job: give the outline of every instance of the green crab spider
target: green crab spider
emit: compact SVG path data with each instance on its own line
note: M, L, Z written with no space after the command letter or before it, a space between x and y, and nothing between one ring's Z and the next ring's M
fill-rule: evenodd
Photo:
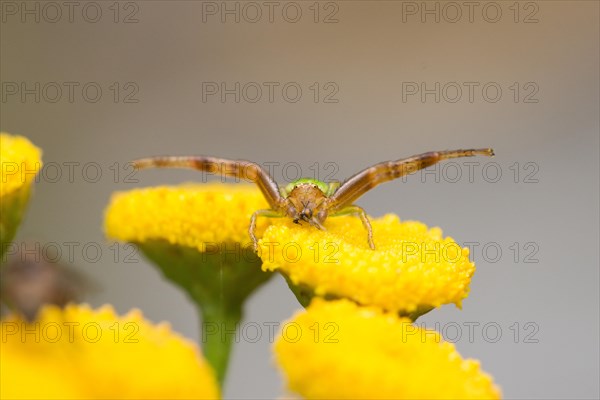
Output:
M257 210L252 215L249 227L249 234L255 250L259 247L255 233L256 221L259 216L272 218L279 217L288 217L298 224L303 221L321 230L325 230L324 223L328 216L352 215L360 218L368 234L368 243L371 249L375 249L371 225L365 211L353 203L364 194L378 185L415 172L447 159L479 155L494 156L492 148L480 149L457 150L429 152L394 161L381 162L359 172L348 179L342 184L335 182L326 183L315 179L303 178L290 183L283 188L279 187L272 177L258 164L248 161L199 156L170 156L145 158L133 161L135 169L158 168L187 168L214 173L219 172L225 176L246 179L257 184L269 205L270 209Z

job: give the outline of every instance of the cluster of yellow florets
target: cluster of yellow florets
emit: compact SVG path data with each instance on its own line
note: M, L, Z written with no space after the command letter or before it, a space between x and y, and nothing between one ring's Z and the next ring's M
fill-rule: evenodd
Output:
M174 333L167 324L154 325L144 319L138 310L119 317L109 305L94 311L87 306L72 305L63 310L54 306L47 306L41 310L38 319L31 324L16 316L3 320L0 325L3 340L0 355L0 382L1 398L12 399L158 399L175 398L192 399L219 398L219 391L213 372L200 355L196 345Z
M477 361L461 359L453 344L444 341L437 332L422 329L413 325L409 319L400 318L392 313L386 313L375 307L361 307L347 300L327 302L316 298L305 311L300 312L286 324L295 328L293 334L282 335L275 344L276 359L287 377L289 389L308 399L441 399L495 399L500 397L500 392L489 375L481 371Z
M41 154L41 150L35 146L25 137L4 133L0 133L0 161L1 167L0 178L0 197L7 195L29 183L34 179L37 173L42 168Z
M299 284L311 287L316 295L323 296L327 295L351 299L362 305L374 305L387 310L410 313L419 308L435 307L448 303L453 303L460 307L461 300L467 296L470 280L476 268L469 258L469 250L461 247L450 238L444 238L440 228L429 228L422 223L411 221L402 222L394 215L387 215L378 219L371 219L376 250L369 249L367 234L359 219L354 217L341 217L329 218L326 222L327 232L309 227L300 228L287 221L276 222L266 230L260 243L264 270L279 270L288 276L294 284Z
M250 244L248 225L253 212L259 209L268 208L268 204L260 192L253 186L242 185L204 184L206 185L189 184L169 187L165 186L134 190L126 192L114 194L106 213L105 224L106 234L110 237L123 241L142 243L148 240L162 239L172 244L195 248L204 252L208 244L231 242ZM257 232L261 233L269 222L261 218L257 224Z

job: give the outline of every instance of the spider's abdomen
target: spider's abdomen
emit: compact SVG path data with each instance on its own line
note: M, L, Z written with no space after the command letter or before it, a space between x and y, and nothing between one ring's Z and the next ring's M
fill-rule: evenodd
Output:
M328 184L324 182L315 179L309 178L301 178L292 182L285 186L285 193L289 196L294 189L298 187L306 187L311 186L316 187L324 194L328 191Z

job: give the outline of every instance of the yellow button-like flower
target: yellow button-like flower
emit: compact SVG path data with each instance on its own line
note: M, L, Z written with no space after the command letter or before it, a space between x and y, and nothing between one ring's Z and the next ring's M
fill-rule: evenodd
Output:
M453 344L444 341L437 332L416 327L409 320L390 313L386 313L375 307L361 307L347 300L341 300L329 302L316 298L306 310L299 313L290 321L283 325L282 333L275 345L276 359L287 381L288 389L308 399L496 399L500 397L500 392L489 375L481 371L478 361L461 358Z
M261 261L255 253L248 232L251 216L256 210L268 208L268 204L256 186L229 184L187 184L169 187L164 186L133 190L115 194L106 212L105 229L108 236L118 240L135 243L147 257L159 267L164 276L176 284L186 292L198 307L203 323L207 326L217 326L230 331L235 330L242 316L244 302L251 293L271 278L273 274L261 270ZM235 335L217 335L207 335L203 346L207 360L215 370L219 381L224 380L231 347ZM264 230L269 221L262 219L257 226L259 234Z
M0 398L11 399L159 399L173 398L182 399L219 398L219 392L213 371L202 358L195 344L174 333L167 324L154 325L143 318L140 312L135 310L120 318L109 305L94 311L87 306L70 305L63 310L55 306L47 306L42 309L37 320L29 324L15 315L1 322L2 348L0 355Z
M27 138L2 132L0 135L0 160L1 168L0 191L0 197L7 195L27 184L31 182L42 167L41 154L41 150L32 144Z
M298 226L288 221L276 222L266 230L260 244L264 270L281 270L292 283L318 296L349 298L362 305L371 305L413 316L443 304L453 303L460 307L462 301L468 294L470 280L475 270L474 264L470 261L468 248L462 248L449 237L444 238L440 228L429 228L421 222L402 222L395 216L390 214L378 219L371 219L376 250L371 250L368 245L366 231L357 217L341 217L329 218L325 225L327 232L307 226Z
M189 184L177 186L165 186L134 190L114 194L106 213L105 228L107 235L118 240L140 243L154 239L162 239L174 244L195 248L201 251L212 251L213 246L225 242L250 243L248 228L252 213L259 209L268 208L268 204L256 187L248 185L224 184ZM266 225L266 220L258 222L259 233Z

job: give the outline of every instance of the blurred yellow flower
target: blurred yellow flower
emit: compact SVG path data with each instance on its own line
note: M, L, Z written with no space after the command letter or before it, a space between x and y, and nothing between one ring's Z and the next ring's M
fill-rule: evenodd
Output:
M205 252L207 244L211 244L227 242L250 243L248 228L252 213L259 209L268 208L268 204L258 189L254 186L239 184L187 184L178 186L164 186L133 190L114 194L106 212L105 229L108 236L118 240L141 243L154 239L162 239L174 244L195 248ZM264 219L257 224L259 232L265 229L266 223Z
M478 361L461 358L453 344L444 341L437 332L418 328L407 319L398 317L391 313L386 313L375 307L361 307L347 300L329 302L315 297L310 306L285 324L275 346L276 359L284 374L289 389L307 399L500 399L500 391L489 375L481 371Z
M28 323L15 315L1 321L2 349L0 356L0 398L11 399L183 399L218 398L219 393L213 371L202 358L195 344L173 332L167 324L155 325L145 320L139 311L135 310L122 317L117 316L111 306L106 306L94 311L87 306L69 305L64 310L54 306L47 306L42 309L36 322Z
M32 144L27 138L6 133L0 133L0 264L5 261L4 256L9 244L14 237L24 215L29 201L31 184L42 167L41 150Z
M359 219L354 217L341 217L329 218L326 223L327 232L306 226L299 227L286 220L276 222L267 229L259 242L264 270L281 270L293 284L307 288L316 295L350 299L362 305L371 305L404 314L419 313L444 304L453 303L460 307L462 301L468 294L470 280L475 270L474 264L470 261L468 248L462 248L449 237L444 238L440 228L429 228L422 223L410 221L401 222L394 214L371 220L376 250L370 250L367 241L367 234Z
M41 150L32 144L27 138L2 132L0 135L0 160L1 168L0 191L0 197L7 195L27 184L31 182L42 167L41 154Z

